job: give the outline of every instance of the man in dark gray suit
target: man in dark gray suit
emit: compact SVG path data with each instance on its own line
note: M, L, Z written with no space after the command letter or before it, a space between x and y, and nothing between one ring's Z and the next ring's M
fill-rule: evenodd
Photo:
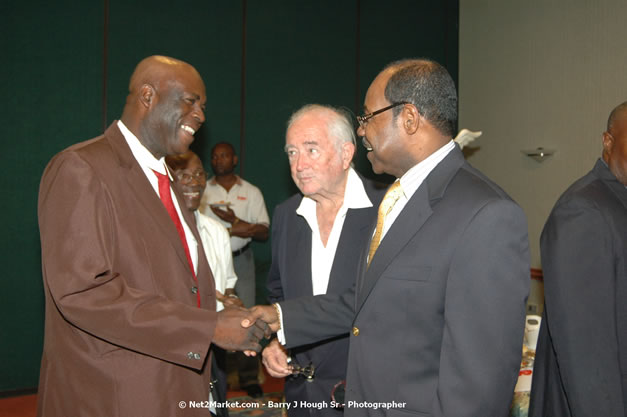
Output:
M289 160L292 177L300 191L275 209L272 225L272 265L269 272L267 284L270 302L277 302L302 296L345 293L354 286L360 251L369 240L370 225L377 215L377 207L384 190L360 176L351 166L356 143L353 125L344 113L332 107L308 104L293 114L288 123L285 150ZM263 350L263 361L270 374L275 377L287 377L285 384L286 402L293 405L288 411L288 416L341 416L341 411L330 405L334 386L346 378L346 364L348 353L348 334L340 337L296 348L289 352L292 366L309 367L309 375L294 374L287 362L287 354L276 338ZM310 403L320 404L320 407L308 407Z
M627 262L627 102L623 102L611 112L603 139L602 158L598 160L590 172L570 186L557 202L543 230L541 238L541 252L544 276L545 308L536 353L529 415L537 417L568 417L627 416Z
M286 300L277 306L289 347L350 330L345 416L447 416L489 417L507 415L520 365L525 309L529 286L529 263L526 219L520 207L495 184L469 165L452 139L457 124L457 99L454 83L447 71L436 62L425 60L408 60L392 63L379 74L368 89L365 101L366 114L360 117L358 134L362 137L375 173L389 173L398 179L381 203L377 228L372 225L370 248L362 252L355 293L331 298ZM258 307L250 317L262 316L276 329L272 307Z

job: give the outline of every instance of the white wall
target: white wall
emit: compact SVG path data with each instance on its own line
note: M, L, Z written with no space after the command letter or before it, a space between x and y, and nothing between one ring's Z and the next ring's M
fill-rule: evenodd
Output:
M459 93L460 128L483 131L483 135L471 145L479 148L467 160L501 185L524 209L528 217L532 267L541 267L539 240L542 227L555 201L570 183L590 170L601 152L601 134L604 130L609 113L618 104L627 100L627 1L623 0L545 0L514 1L508 0L460 0ZM541 164L522 154L520 150L539 147L556 149L556 153Z

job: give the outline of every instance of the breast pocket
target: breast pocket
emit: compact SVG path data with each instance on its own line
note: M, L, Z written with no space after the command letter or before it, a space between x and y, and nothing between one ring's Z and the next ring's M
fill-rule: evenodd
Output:
M405 281L429 281L431 276L432 269L430 266L420 265L401 264L399 265L391 264L385 274L389 279Z

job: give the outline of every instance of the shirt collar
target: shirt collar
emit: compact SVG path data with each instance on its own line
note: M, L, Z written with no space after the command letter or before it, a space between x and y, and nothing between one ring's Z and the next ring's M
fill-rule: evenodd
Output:
M151 153L128 128L124 124L121 120L118 120L118 126L132 152L133 155L139 164L143 169L150 169L163 175L167 174L170 178L172 180L169 170L167 170L164 157L157 159Z
M197 227L199 230L203 230L206 229L205 224L205 222L200 220L200 216L205 216L198 210L194 210L194 212L193 213L196 221Z
M455 145L454 141L452 140L407 171L400 179L401 185L405 198L410 199L411 197L420 186L424 180L439 163L454 149Z
M212 176L208 181L209 184L214 185L219 185L215 176ZM238 185L242 185L242 181L240 176L236 175L235 174L236 180L235 184Z
M350 166L344 194L344 199L343 204L338 213L350 209L356 209L372 207L373 205L366 192L362 181L353 168ZM308 214L316 214L316 202L312 199L306 196L305 195L296 211L296 213L304 217Z
M372 207L373 205L367 194L363 183L361 179L352 167L349 170L346 188L345 190L344 205L349 209L356 209Z

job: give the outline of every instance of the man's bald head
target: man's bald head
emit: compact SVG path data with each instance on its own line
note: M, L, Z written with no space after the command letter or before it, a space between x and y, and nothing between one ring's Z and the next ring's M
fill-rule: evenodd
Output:
M186 152L181 154L167 156L165 159L166 164L174 171L186 169L190 162L191 161L196 161L202 166L199 156L194 152L191 149Z
M194 74L200 79L200 76L194 67L183 61L165 56L155 55L143 59L136 67L131 77L129 84L129 92L131 95L135 92L139 91L142 85L147 84L153 85L154 87L159 88L163 82L173 78L182 71L188 71Z
M610 114L608 118L606 131L611 132L614 125L618 119L623 118L627 116L627 102L623 102L614 108Z
M205 120L204 111L206 96L204 83L194 67L180 60L164 56L152 56L142 60L135 69L129 83L129 92L121 120L139 140L156 158L186 152L193 140L193 136Z

